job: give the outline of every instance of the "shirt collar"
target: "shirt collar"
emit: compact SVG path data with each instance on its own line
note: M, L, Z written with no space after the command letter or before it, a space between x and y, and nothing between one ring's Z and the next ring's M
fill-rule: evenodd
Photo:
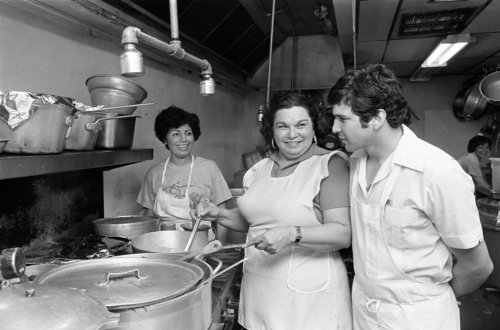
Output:
M317 144L313 143L309 149L303 155L298 158L293 160L289 160L285 159L279 155L279 151L275 151L268 157L273 161L278 164L278 165L281 170L290 166L292 166L315 155L321 155L326 154L330 152L330 150L325 149L318 146Z
M396 148L393 153L394 156L393 161L396 164L413 169L419 171L423 171L423 161L418 151L420 148L421 144L419 143L420 139L416 136L414 132L405 125L402 125L403 129L403 134ZM352 153L351 158L361 158L366 156L366 152L363 148Z

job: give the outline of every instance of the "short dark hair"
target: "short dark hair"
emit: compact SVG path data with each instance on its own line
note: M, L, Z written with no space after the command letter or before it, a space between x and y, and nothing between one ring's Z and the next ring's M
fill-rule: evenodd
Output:
M364 125L377 115L379 109L383 109L387 114L387 121L391 127L395 128L405 124L410 124L411 122L409 106L404 98L401 84L394 74L389 68L382 64L368 64L355 69L352 68L348 70L343 77L339 79L329 92L327 100L331 105L337 105L342 103L351 106L353 113L360 117L360 121Z
M492 143L490 139L482 135L476 135L470 139L467 146L467 150L469 153L473 153L477 147L481 145L486 143L490 149Z
M305 92L295 91L287 91L283 92L276 92L271 99L262 119L262 127L260 131L264 138L267 145L272 147L272 143L274 128L275 115L278 110L291 108L295 106L300 106L307 110L312 122L315 132L318 127L318 121L320 114L320 103L318 99Z
M200 123L199 118L196 114L188 112L178 107L174 106L170 106L167 108L162 110L156 117L154 127L155 133L158 138L163 144L170 129L174 129L186 124L188 124L193 132L195 142L201 135Z

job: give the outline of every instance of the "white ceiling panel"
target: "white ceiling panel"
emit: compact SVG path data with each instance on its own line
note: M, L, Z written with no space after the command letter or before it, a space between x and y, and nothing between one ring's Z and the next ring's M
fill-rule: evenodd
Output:
M386 41L374 41L372 42L358 42L357 47L357 60L358 64L369 63L377 63L382 61L382 57L384 52Z
M440 38L427 38L423 39L394 39L389 41L386 52L384 57L384 61L388 62L392 62L403 61L401 62L411 61L417 59L425 59L432 49L440 42Z
M358 39L360 42L367 41L387 40L389 36L391 26L396 12L398 1L388 0L380 0L376 1L360 1L359 4Z

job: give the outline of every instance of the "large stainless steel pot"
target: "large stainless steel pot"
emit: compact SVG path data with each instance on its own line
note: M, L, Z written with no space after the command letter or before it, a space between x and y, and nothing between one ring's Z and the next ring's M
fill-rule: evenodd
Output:
M118 116L115 114L110 114L87 112L76 112L75 118L70 135L65 141L64 149L69 150L91 150L95 149L99 134L106 122L106 121L121 120L140 117L143 115ZM120 142L114 142L120 146L125 145L132 145L131 142ZM131 138L127 136L127 141Z
M109 312L101 302L85 294L73 289L44 285L18 285L3 286L0 290L0 328L7 329L71 330L75 329L90 330L115 329L118 325L120 314Z
M118 237L132 239L137 236L147 233L157 231L159 230L159 219L153 216L139 215L129 215L125 216L109 217L94 220L93 223L95 233L101 236L112 237Z
M134 253L146 253L150 252L161 253L188 254L184 250L189 239L191 232L183 231L159 231L155 232L152 232L137 236L132 239L131 243ZM196 233L192 244L189 251L201 249L207 245L208 241L207 236L200 233Z
M211 287L210 278L214 271L209 267L201 268L197 265L204 262L196 259L191 263L178 261L179 256L145 256L138 254L102 259L83 261L61 266L40 276L37 283L72 287L85 290L86 294L93 297L102 302L111 310L120 313L120 322L117 329L135 329L139 330L150 329L179 329L207 330L212 322L211 293ZM104 273L111 271L117 272L123 268L139 268L139 276L129 276L119 279L114 279L108 284L103 283L101 273L98 277L94 276L99 272ZM190 273L177 272L179 267L189 269L197 268L202 273L200 281L190 281ZM183 294L172 295L172 292L179 291L176 287L182 287ZM208 277L209 283L200 285ZM150 265L154 268L146 267ZM145 281L144 285L140 284Z
M103 74L100 74L89 77L86 81L86 85L90 94L92 106L102 105L107 107L111 107L135 104L139 104L147 97L147 93L144 88L128 79L118 76ZM120 115L130 115L135 111L136 107L128 107L117 110L116 113Z
M115 117L115 114L106 114L104 115L110 119L117 119L121 117L125 119L117 120L109 120L102 123L102 129L98 133L95 147L99 149L123 149L130 148L133 144L136 118L131 117L142 117L142 115Z
M167 324L169 330L183 330L187 329L200 330L205 330L209 329L212 322L212 308L211 281L179 297L165 302L136 309L130 310L125 310L120 312L120 321L118 329L142 330L145 329L164 329ZM205 260L192 260L191 262L201 267L204 271L203 281L212 277L222 266L222 262L216 258L210 257L206 259L211 261L217 265L213 269ZM167 260L176 260L182 257L182 254L146 253L120 256L116 258L149 258Z
M105 258L99 259L80 261L58 267L43 274L35 281L39 284L43 284L80 289L84 290L86 294L104 303L110 311L115 311L146 306L169 300L182 295L196 286L203 279L203 270L196 265L180 261L168 261L156 259L121 258Z
M488 107L488 102L486 98L482 96L479 87L479 82L470 87L466 93L464 99L465 101L463 109L464 116L474 119L479 119L487 113Z
M87 87L90 94L92 106L97 106L102 105L106 107L111 107L122 106L141 103L147 96L146 90L139 85L123 77L104 74L100 74L89 77L86 82ZM135 126L135 118L127 118L119 121L105 121L102 126L102 129L99 131L95 147L99 149L118 149L131 148L133 141ZM135 111L136 107L124 107L115 111L111 114L105 114L106 117L113 117L117 115L130 115Z
M4 121L0 119L0 135L9 140L5 146L4 151L13 153L32 154L49 154L62 152L64 147L65 139L69 137L74 118L72 114L73 109L67 106L60 104L47 104L35 105L34 103L33 108L37 107L36 111L24 122L13 129Z

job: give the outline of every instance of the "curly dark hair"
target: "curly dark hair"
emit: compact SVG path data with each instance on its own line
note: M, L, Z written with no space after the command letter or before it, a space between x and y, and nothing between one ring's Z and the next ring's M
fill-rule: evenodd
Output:
M379 109L385 110L387 117L387 121L391 127L396 128L403 124L411 124L410 109L403 95L401 84L394 74L389 68L382 64L368 64L355 69L349 69L342 78L339 79L329 92L327 99L331 105L337 105L342 103L351 106L353 113L360 117L361 124L365 128L370 120L377 115Z
M174 106L169 106L168 108L164 109L156 116L154 127L155 133L158 139L163 143L165 143L167 135L170 129L174 129L186 124L188 124L193 132L195 142L201 135L200 123L199 118L196 114L188 112L178 107Z
M491 148L492 141L488 138L482 135L476 135L470 139L467 146L467 150L469 153L473 153L477 147L484 144L488 144L488 147Z
M287 91L274 94L269 103L269 105L264 113L262 121L262 127L260 131L264 138L267 145L271 146L272 150L276 148L272 146L272 140L274 136L274 124L276 112L279 110L291 108L295 106L300 106L307 110L313 124L313 128L315 132L318 127L318 122L320 115L320 104L319 100L308 93L297 91Z

